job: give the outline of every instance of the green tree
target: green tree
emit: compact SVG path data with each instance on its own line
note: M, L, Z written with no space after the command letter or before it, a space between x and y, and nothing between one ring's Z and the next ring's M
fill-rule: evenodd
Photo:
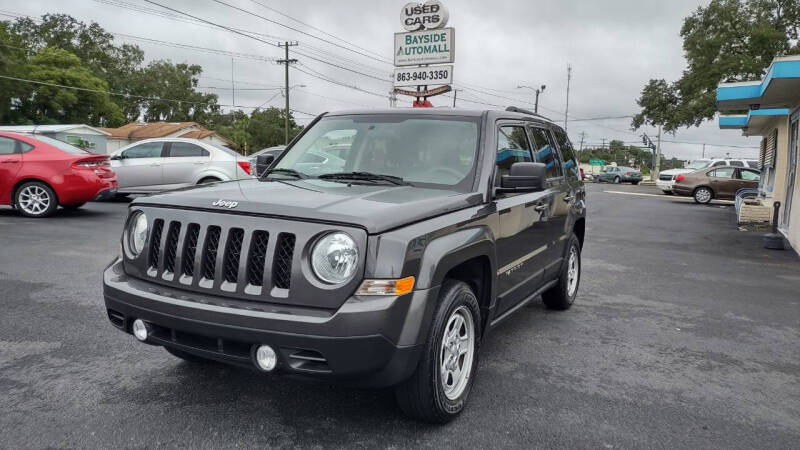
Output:
M131 81L133 94L157 99L141 100L142 114L145 121L193 121L201 123L212 123L211 116L219 113L220 109L217 103L217 95L197 92L198 79L203 70L199 65L175 64L168 61L155 61L134 74Z
M83 123L102 126L118 126L123 124L125 119L120 109L109 97L107 93L108 86L105 81L93 75L87 67L83 66L79 58L65 50L59 49L44 48L31 58L25 69L28 79L83 89L79 90L46 85L31 85L30 94L19 99L18 109L28 119L34 123Z
M9 31L7 24L4 22L0 22L0 73L7 76L20 77L24 76L23 69L26 59L26 48L22 40ZM26 87L14 80L0 79L0 123L14 123L16 116L12 107L12 102L25 95Z
M699 126L704 120L713 118L716 111L716 88L719 82L747 81L760 79L775 56L800 53L797 40L800 35L800 3L796 0L712 0L707 7L701 7L684 20L680 33L688 66L679 80L670 83L662 79L651 79L643 89L638 103L642 109L633 119L632 124L635 129L645 125L662 125L666 131L671 132L681 127Z
M212 122L205 125L235 142L237 151L251 153L260 149L283 144L285 139L285 109L271 107L266 109L256 109L248 116L242 111L236 111L234 124L231 115L217 115ZM294 138L303 128L296 123L291 112L289 117L290 129L290 139Z

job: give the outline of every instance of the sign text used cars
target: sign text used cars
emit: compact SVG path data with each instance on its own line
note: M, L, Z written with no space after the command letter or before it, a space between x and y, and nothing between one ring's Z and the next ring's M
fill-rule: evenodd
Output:
M395 87L408 86L431 85L447 85L452 84L453 70L453 65L442 65L438 66L403 68L396 68L394 71L393 82Z
M423 29L433 29L445 27L449 17L448 9L438 0L429 0L424 3L409 3L405 5L401 11L401 19L404 28L408 31L415 31Z
M444 29L427 30L405 33L395 33L394 66L402 66L447 63L454 63L454 42L455 30L451 28L442 28Z

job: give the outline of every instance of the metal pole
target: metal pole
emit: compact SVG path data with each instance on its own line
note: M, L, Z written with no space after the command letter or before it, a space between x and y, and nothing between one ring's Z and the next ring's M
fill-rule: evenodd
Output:
M652 181L657 180L659 175L660 170L661 148L661 142L662 126L660 125L658 129L657 141L656 150L656 158L655 165L653 173Z
M231 113L232 123L235 123L235 106L236 104L235 99L235 95L234 72L234 60L235 59L231 58L231 80L232 100Z
M285 44L285 61L286 59L285 68L285 145L288 145L289 139L289 119L290 109L289 76L289 44L288 40Z
M571 78L571 71L572 69L569 63L567 69L567 84L566 99L565 120L564 131L567 132L568 124L569 97L570 84Z
M456 102L458 89L454 89L453 92L454 96L453 97L453 108L456 108Z
M705 156L705 149L706 145L707 144L703 143L702 152L702 157L704 160Z
M537 114L538 114L538 105L540 90L538 89L536 89L535 94L535 102L534 113Z

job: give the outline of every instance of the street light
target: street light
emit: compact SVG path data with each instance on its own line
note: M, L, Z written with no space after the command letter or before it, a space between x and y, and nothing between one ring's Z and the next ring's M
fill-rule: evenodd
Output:
M542 84L540 88L535 88L525 85L519 85L516 89L520 89L524 88L529 89L535 91L535 96L534 113L538 115L538 102L540 93L544 91L547 85L543 85Z

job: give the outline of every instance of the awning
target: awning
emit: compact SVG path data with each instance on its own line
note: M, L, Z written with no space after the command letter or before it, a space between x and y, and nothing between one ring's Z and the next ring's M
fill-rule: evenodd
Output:
M717 90L717 105L719 111L768 109L785 108L792 108L800 103L800 55L795 56L775 58L769 67L766 75L761 81L757 81L719 84Z
M747 115L731 115L725 116L723 115L719 117L719 125L721 129L742 129L745 136L759 136L771 131L764 128L769 125L775 117L788 116L789 112L789 108L774 108L770 109L750 110Z

